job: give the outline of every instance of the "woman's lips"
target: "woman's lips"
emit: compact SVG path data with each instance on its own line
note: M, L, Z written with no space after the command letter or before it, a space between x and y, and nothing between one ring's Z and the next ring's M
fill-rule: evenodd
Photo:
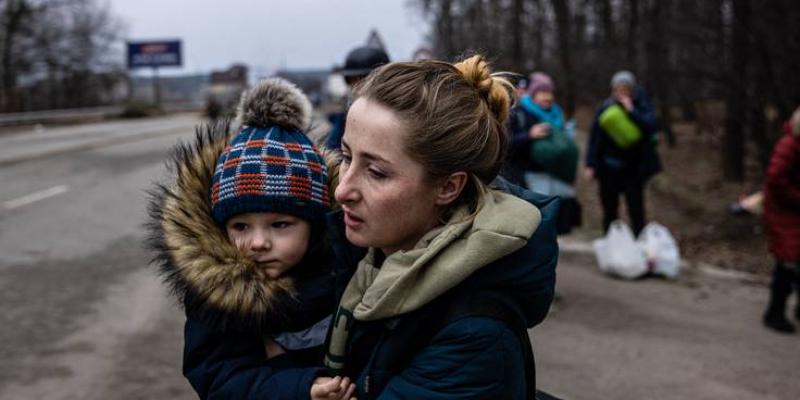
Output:
M344 217L344 221L346 226L351 229L357 229L364 225L364 220L345 210Z

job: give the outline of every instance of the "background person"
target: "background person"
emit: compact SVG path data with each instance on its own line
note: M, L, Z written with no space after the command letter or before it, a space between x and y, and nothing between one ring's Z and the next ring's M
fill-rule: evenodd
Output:
M661 170L661 164L656 151L656 118L651 102L642 88L637 85L634 74L623 70L614 74L611 80L611 96L602 102L598 108L593 119L587 149L585 175L588 179L596 178L599 183L599 192L603 210L603 228L606 232L611 222L618 217L619 195L624 195L634 234L638 235L645 225L644 187L648 179Z
M385 51L379 48L370 46L362 46L354 49L349 52L346 57L344 66L340 72L344 78L349 88L351 89L374 69L389 62L389 58ZM332 126L324 144L327 149L338 150L341 144L341 139L345 129L347 110L329 114L328 119Z
M574 226L580 225L580 207L576 199L574 184L578 160L578 150L572 138L573 133L565 121L562 109L556 104L554 95L555 87L552 79L544 73L537 72L530 75L526 89L517 106L512 110L508 125L511 138L508 160L503 175L518 184L526 186L529 190L551 196L557 196L562 199L557 228L559 233L569 233Z
M795 328L785 317L786 302L792 291L793 283L800 297L800 106L784 126L784 134L775 145L768 169L765 187L764 216L770 251L774 256L776 261L771 282L769 303L763 319L764 325L779 332L788 333L795 333ZM795 318L800 320L800 304L795 309Z

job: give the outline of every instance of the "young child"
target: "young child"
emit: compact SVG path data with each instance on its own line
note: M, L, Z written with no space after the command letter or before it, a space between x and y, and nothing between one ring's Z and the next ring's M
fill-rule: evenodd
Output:
M187 315L183 372L201 398L263 398L264 392L273 398L350 399L355 388L348 379L323 377L323 368L313 368L322 360L322 348L335 305L332 276L323 255L324 218L329 206L328 177L324 159L302 130L310 125L311 104L294 85L280 79L269 79L243 94L238 111L239 131L231 137L225 124L213 124L198 133L194 145L178 145L171 165L176 173L176 183L171 186L159 186L153 191L150 206L150 244L157 252L157 259L165 279L184 306Z

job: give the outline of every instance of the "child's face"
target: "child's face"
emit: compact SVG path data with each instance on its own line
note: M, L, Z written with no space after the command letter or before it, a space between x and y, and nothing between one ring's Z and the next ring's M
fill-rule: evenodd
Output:
M306 253L311 229L310 224L303 219L288 214L272 213L246 213L234 216L226 222L226 229L229 239L263 269L268 276L274 278L278 277L301 261Z

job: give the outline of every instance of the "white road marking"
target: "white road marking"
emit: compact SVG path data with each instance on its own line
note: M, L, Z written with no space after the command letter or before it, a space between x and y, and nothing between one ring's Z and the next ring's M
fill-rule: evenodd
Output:
M41 200L61 194L66 193L70 188L66 185L60 185L48 189L32 193L3 203L3 207L8 210L15 209Z

